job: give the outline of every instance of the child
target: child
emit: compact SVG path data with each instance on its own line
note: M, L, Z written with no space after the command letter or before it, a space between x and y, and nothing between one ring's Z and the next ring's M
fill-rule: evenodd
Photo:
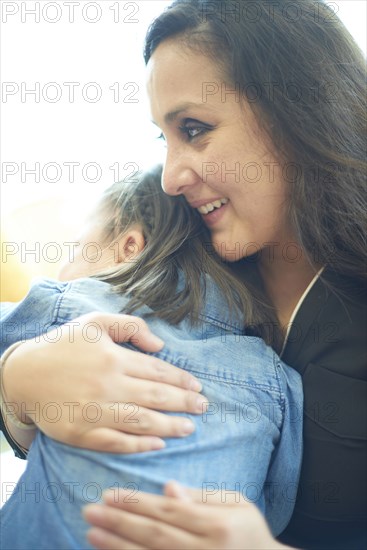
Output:
M130 492L130 499L138 498L138 490L160 493L165 482L173 477L186 485L202 488L203 497L219 490L236 491L256 503L267 519L275 536L282 531L290 518L296 493L302 453L302 389L299 375L283 363L261 338L245 335L244 326L261 327L267 319L268 313L205 245L209 241L198 214L192 210L183 198L173 198L164 194L160 186L161 168L157 167L129 185L116 184L106 192L96 212L93 227L80 242L73 262L63 268L61 278L89 277L67 282L43 280L34 285L21 303L6 307L1 321L2 337L2 352L13 343L32 336L45 337L70 328L78 316L95 311L114 313L131 312L147 321L152 331L166 343L157 356L192 373L201 380L208 403L201 416L187 415L195 424L195 432L186 438L167 439L164 448L156 452L122 455L86 451L60 443L38 432L29 452L27 469L2 511L2 545L7 548L88 548L85 537L87 525L82 518L81 509L86 503L99 501L103 489L126 487ZM40 412L55 421L63 408L82 404L53 403ZM92 423L103 412L97 403L88 403L83 406ZM134 403L125 420L124 431L136 420ZM98 338L98 327L94 324L86 338ZM118 423L119 407L112 403ZM85 249L93 244L94 257Z

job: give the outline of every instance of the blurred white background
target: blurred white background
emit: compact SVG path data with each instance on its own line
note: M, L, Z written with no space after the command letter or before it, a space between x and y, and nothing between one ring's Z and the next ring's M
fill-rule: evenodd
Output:
M26 293L31 279L36 276L58 276L60 250L64 256L69 253L63 242L76 241L85 216L104 188L121 179L128 179L136 171L163 159L163 145L157 140L158 130L151 124L145 93L145 75L142 51L145 34L149 24L170 2L166 0L108 1L6 1L0 1L1 18L1 69L2 95L0 104L2 133L1 146L1 174L2 280L0 300L7 301L19 300ZM59 249L46 246L50 242L58 243Z
M1 40L2 118L2 205L8 211L25 203L49 195L65 194L66 188L70 193L66 215L69 222L94 195L117 179L128 177L138 167L158 161L162 147L154 139L154 132L146 105L142 51L144 35L151 20L171 2L148 0L112 2L108 1L50 2L44 1L1 2L2 18ZM40 182L35 182L35 176L24 171L34 168L39 162ZM80 164L75 169L74 179L71 176L73 162ZM26 91L39 88L39 97Z

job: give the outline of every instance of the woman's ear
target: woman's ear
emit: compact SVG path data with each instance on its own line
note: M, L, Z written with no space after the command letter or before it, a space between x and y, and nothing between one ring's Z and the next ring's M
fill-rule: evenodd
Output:
M135 261L140 254L143 250L145 246L145 241L144 237L143 232L140 226L134 226L134 227L125 232L120 238L116 240L112 246L115 248L115 263L126 263Z

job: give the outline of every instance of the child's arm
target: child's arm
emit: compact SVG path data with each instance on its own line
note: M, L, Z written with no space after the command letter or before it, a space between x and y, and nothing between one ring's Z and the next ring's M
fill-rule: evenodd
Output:
M16 348L8 358L3 373L3 384L7 401L13 403L19 420L35 420L38 428L47 435L64 443L94 450L119 453L143 452L161 448L163 444L161 437L182 437L190 434L185 427L185 418L166 415L157 411L166 410L201 414L202 406L197 404L198 396L201 387L192 375L156 358L121 347L114 342L129 341L133 336L131 330L132 323L138 328L139 339L133 342L144 351L155 352L160 350L163 343L151 333L145 322L136 317L115 314L90 313L61 326L61 319L55 315L58 326L45 337L35 337ZM38 322L38 328L54 322L54 312L61 306L60 289L63 284L55 281L55 292L45 287L33 290L28 297L27 306L22 302L1 323L1 329L4 333L3 347L7 348L14 342L24 339L24 330L31 331ZM123 404L132 402L137 403L142 421L128 427L123 418L116 423L114 409L111 404ZM99 422L91 423L82 416L83 405L98 401L104 412ZM60 406L61 416L57 422L50 422L43 412L50 402ZM85 327L91 323L100 327L100 338L93 342L85 338ZM35 290L43 295L37 294L37 300L33 300ZM73 329L68 330L69 323Z

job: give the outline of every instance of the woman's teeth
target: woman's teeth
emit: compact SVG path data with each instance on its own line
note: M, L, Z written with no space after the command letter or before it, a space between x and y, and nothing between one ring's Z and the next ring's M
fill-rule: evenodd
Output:
M225 198L221 198L223 199L219 199L212 202L208 202L208 203L198 208L199 213L203 214L207 214L211 212L215 209L217 209L224 205L228 203L229 199Z

